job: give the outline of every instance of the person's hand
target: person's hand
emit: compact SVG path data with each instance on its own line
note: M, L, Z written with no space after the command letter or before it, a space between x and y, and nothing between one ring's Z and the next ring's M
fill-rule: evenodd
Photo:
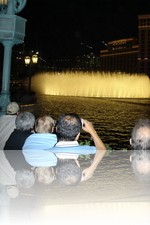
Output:
M82 177L81 182L85 181L89 179L93 176L94 171L89 167L85 169L82 171Z
M95 130L91 122L87 121L89 120L82 119L83 123L82 129L87 132L91 134L94 132L95 132Z

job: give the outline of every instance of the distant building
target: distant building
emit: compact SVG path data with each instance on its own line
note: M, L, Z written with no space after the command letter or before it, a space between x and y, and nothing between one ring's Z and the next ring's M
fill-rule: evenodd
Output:
M107 49L105 50L101 50L100 53L100 69L103 71L117 72L138 73L144 73L149 75L150 73L150 15L140 15L142 16L138 16L139 23L138 30L138 39L132 38L123 39L111 41L107 43Z
M149 75L150 75L150 15L140 15L138 16L139 24L138 29L139 41L139 45L138 62L138 71L143 72L141 73L145 73Z
M112 41L107 43L107 49L105 50L100 51L100 58L101 66L101 70L105 71L118 72L130 72L132 73L137 72L137 67L138 49L137 40L132 38L128 38L130 39L123 39Z

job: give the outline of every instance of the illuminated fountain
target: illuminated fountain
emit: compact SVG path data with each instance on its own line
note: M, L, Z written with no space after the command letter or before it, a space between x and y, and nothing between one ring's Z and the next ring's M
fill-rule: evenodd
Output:
M122 98L150 98L150 81L149 77L143 74L140 75L138 74L113 73L90 72L49 72L45 73L41 73L36 75L32 78L32 89L38 93L48 95L72 96L93 97L101 97Z

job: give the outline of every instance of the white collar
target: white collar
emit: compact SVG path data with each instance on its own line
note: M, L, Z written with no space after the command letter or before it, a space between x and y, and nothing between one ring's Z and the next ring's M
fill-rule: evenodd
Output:
M60 141L55 145L58 147L66 147L75 146L79 146L79 145L78 141Z

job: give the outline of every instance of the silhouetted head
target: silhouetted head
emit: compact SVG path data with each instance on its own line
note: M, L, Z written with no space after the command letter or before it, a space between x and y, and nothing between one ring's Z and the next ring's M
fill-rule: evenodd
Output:
M7 105L6 112L8 115L17 115L19 113L20 109L20 107L18 103L14 102L11 102Z
M150 150L150 120L148 119L139 119L136 123L132 131L131 136L130 142L131 146L132 149L135 150Z
M19 130L23 131L28 130L32 130L34 126L35 122L35 118L33 114L31 112L27 112L26 111L19 113L16 118L15 125L16 123L16 129Z
M80 117L76 114L70 113L72 114L64 114L59 117L56 124L56 131L58 139L58 141L72 141L76 140L78 135L80 134L82 127L82 123Z
M52 133L54 131L55 121L49 116L42 116L44 117L40 117L36 120L35 125L35 132L38 133Z

